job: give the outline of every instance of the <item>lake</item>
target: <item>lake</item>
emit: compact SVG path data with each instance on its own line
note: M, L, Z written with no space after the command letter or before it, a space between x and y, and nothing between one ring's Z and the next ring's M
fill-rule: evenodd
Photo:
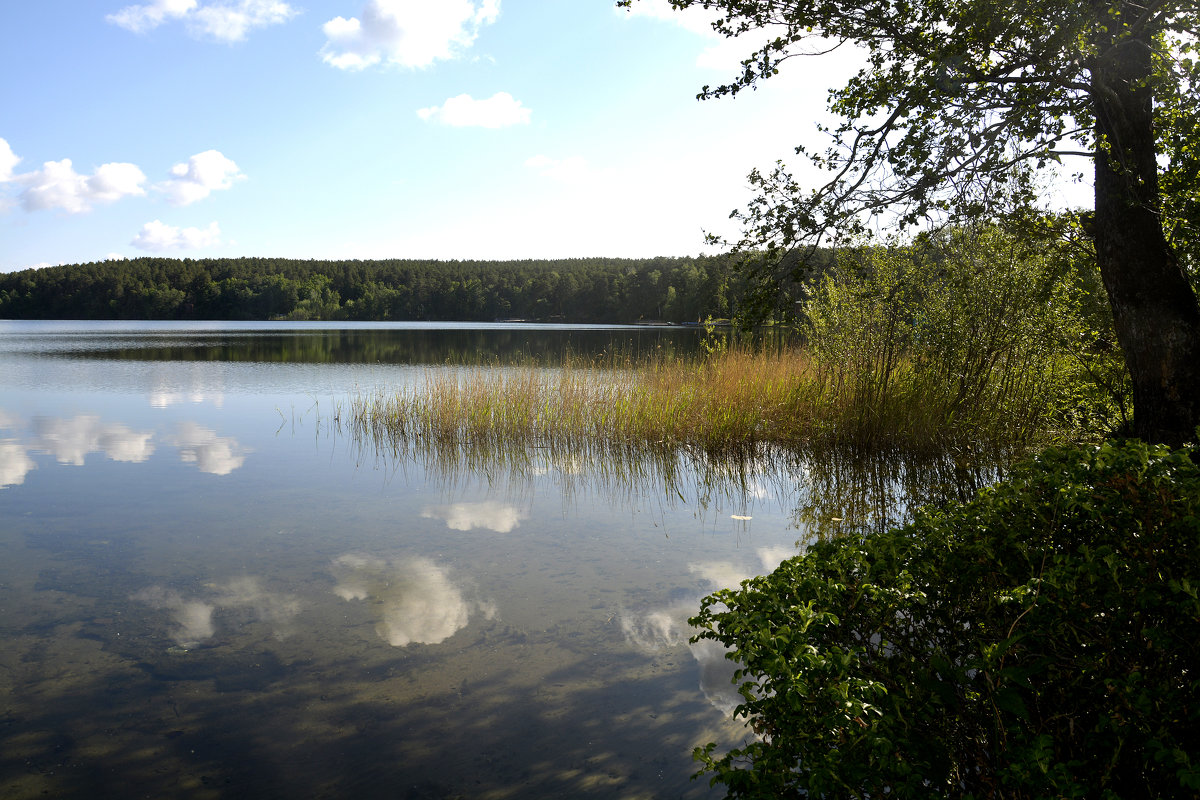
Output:
M869 481L784 456L731 466L688 459L614 465L545 452L481 460L355 439L338 422L355 393L419 384L429 373L472 362L557 364L567 354L697 352L703 333L694 329L505 325L0 322L0 797L354 798L709 797L707 780L692 780L691 748L706 742L737 743L750 733L732 719L731 667L716 647L689 647L686 620L706 593L771 569L813 534L853 523L877 491L888 497L905 471L878 473Z

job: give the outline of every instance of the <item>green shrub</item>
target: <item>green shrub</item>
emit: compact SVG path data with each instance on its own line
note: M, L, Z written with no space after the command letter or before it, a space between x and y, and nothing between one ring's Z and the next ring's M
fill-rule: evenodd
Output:
M922 513L905 528L817 544L772 572L706 598L693 626L730 648L744 702L737 710L757 733L754 741L722 755L711 744L695 753L714 784L724 783L731 797L1193 797L1200 793L1200 475L1191 453L1126 442L1091 448L1052 449L1012 472L1010 479L962 506Z
M988 428L1006 427L1020 432L1017 439L1044 428L1063 406L1068 388L1064 340L1077 340L1079 292L1066 278L1062 266L1048 255L1040 240L1009 234L995 226L978 225L944 230L902 247L869 246L840 250L836 268L826 273L805 303L803 332L827 392L842 399L848 411L837 435L843 439L867 440L911 428L976 430L985 435Z

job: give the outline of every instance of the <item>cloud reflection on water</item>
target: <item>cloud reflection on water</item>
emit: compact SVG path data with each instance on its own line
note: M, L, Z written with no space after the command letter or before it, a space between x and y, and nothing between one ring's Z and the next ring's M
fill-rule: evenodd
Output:
M22 484L27 473L36 468L36 463L29 456L25 447L10 439L0 440L0 488Z
M83 466L87 455L94 452L103 452L107 458L115 461L139 463L144 462L154 453L153 431L134 431L121 423L103 423L97 415L79 415L70 419L42 417L35 418L33 424L34 439L32 448L53 455L59 463Z
M188 392L164 390L156 390L151 392L149 400L151 407L158 409L167 408L174 405L185 403L199 404L207 401L219 408L224 405L224 395L220 393L208 394L201 391Z
M275 638L284 639L292 633L290 622L301 610L301 603L296 597L266 590L262 587L260 579L252 576L242 576L231 580L223 584L212 584L208 587L214 591L213 605L221 609L238 609L248 613L249 619L271 625Z
M300 601L293 596L269 591L262 587L260 579L250 576L242 576L221 584L208 584L209 594L202 597L185 597L175 590L160 586L148 587L132 595L131 599L169 613L175 626L168 634L179 646L187 648L197 647L216 634L217 626L214 616L218 611L231 611L236 613L221 615L222 625L235 627L244 622L259 622L269 625L275 638L282 639L291 634L291 621L301 610Z
M169 611L175 626L168 634L182 647L194 647L216 634L212 616L216 608L213 604L195 600L187 600L177 592L160 586L152 586L135 593L131 599L148 605L153 609Z
M703 589L686 595L668 606L640 612L623 612L620 617L621 627L628 641L643 652L653 653L686 645L698 664L700 672L699 686L707 701L724 713L730 713L742 700L732 681L736 665L725 658L728 649L716 641L705 640L692 644L687 642L694 631L686 620L697 613L702 595L724 588L735 588L744 580L758 574L726 562L705 562L689 565L689 571L700 579ZM762 547L755 550L764 573L773 570L785 559L797 554L796 548L780 547Z
M500 533L508 533L518 527L521 521L528 519L528 514L511 505L493 501L465 502L436 506L427 506L421 510L421 517L444 520L450 530L468 531L478 527Z
M368 601L376 618L376 631L380 638L393 646L402 647L412 643L439 644L469 624L471 613L481 613L486 620L498 616L494 604L468 600L452 581L447 570L428 559L420 557L392 560L356 553L346 553L333 561L333 570L337 583L333 592L346 601Z
M204 361L190 363L174 361L164 365L151 365L153 375L149 397L150 406L157 409L188 403L193 404L208 403L218 408L223 407L228 389L219 373L214 373L211 362Z
M47 453L62 465L84 466L90 453L102 453L108 460L131 463L145 463L156 451L154 431L136 431L121 423L103 422L98 415L80 414L73 417L34 417L25 444L15 438L0 438L0 488L22 484L28 472L36 468L36 462L30 457L30 453ZM179 449L180 458L185 463L194 464L203 472L224 476L242 466L249 451L233 438L218 436L215 431L192 422L183 422L168 443ZM18 431L18 420L0 409L0 430Z
M177 434L170 442L179 448L182 461L186 463L194 463L203 472L219 475L227 475L244 464L246 454L248 450L231 437L219 437L214 430L190 422L180 424Z

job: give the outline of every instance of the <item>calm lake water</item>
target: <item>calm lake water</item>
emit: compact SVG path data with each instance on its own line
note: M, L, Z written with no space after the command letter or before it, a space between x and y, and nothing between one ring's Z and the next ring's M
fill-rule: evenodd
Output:
M551 365L564 353L693 351L700 346L697 330L494 325L0 323L0 797L342 798L709 797L706 780L692 781L691 748L709 741L735 743L749 734L727 714L735 700L720 650L688 646L686 620L705 593L772 568L821 525L845 522L860 499L819 497L839 476L786 458L735 467L691 463L599 465L559 454L464 462L451 454L394 454L339 431L339 412L356 392L408 385L462 361L530 360Z

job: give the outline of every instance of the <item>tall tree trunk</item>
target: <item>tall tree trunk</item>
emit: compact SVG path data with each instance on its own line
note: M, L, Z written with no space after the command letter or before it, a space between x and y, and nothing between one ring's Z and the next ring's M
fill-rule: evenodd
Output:
M1126 38L1111 30L1099 35L1097 59L1092 71L1092 92L1099 143L1095 166L1095 243L1098 264L1113 311L1117 336L1133 380L1134 434L1149 441L1179 444L1194 437L1195 426L1200 425L1200 307L1175 253L1166 242L1161 221L1153 115L1151 34L1147 32ZM1098 28L1121 28L1107 13L1112 3L1098 2Z

